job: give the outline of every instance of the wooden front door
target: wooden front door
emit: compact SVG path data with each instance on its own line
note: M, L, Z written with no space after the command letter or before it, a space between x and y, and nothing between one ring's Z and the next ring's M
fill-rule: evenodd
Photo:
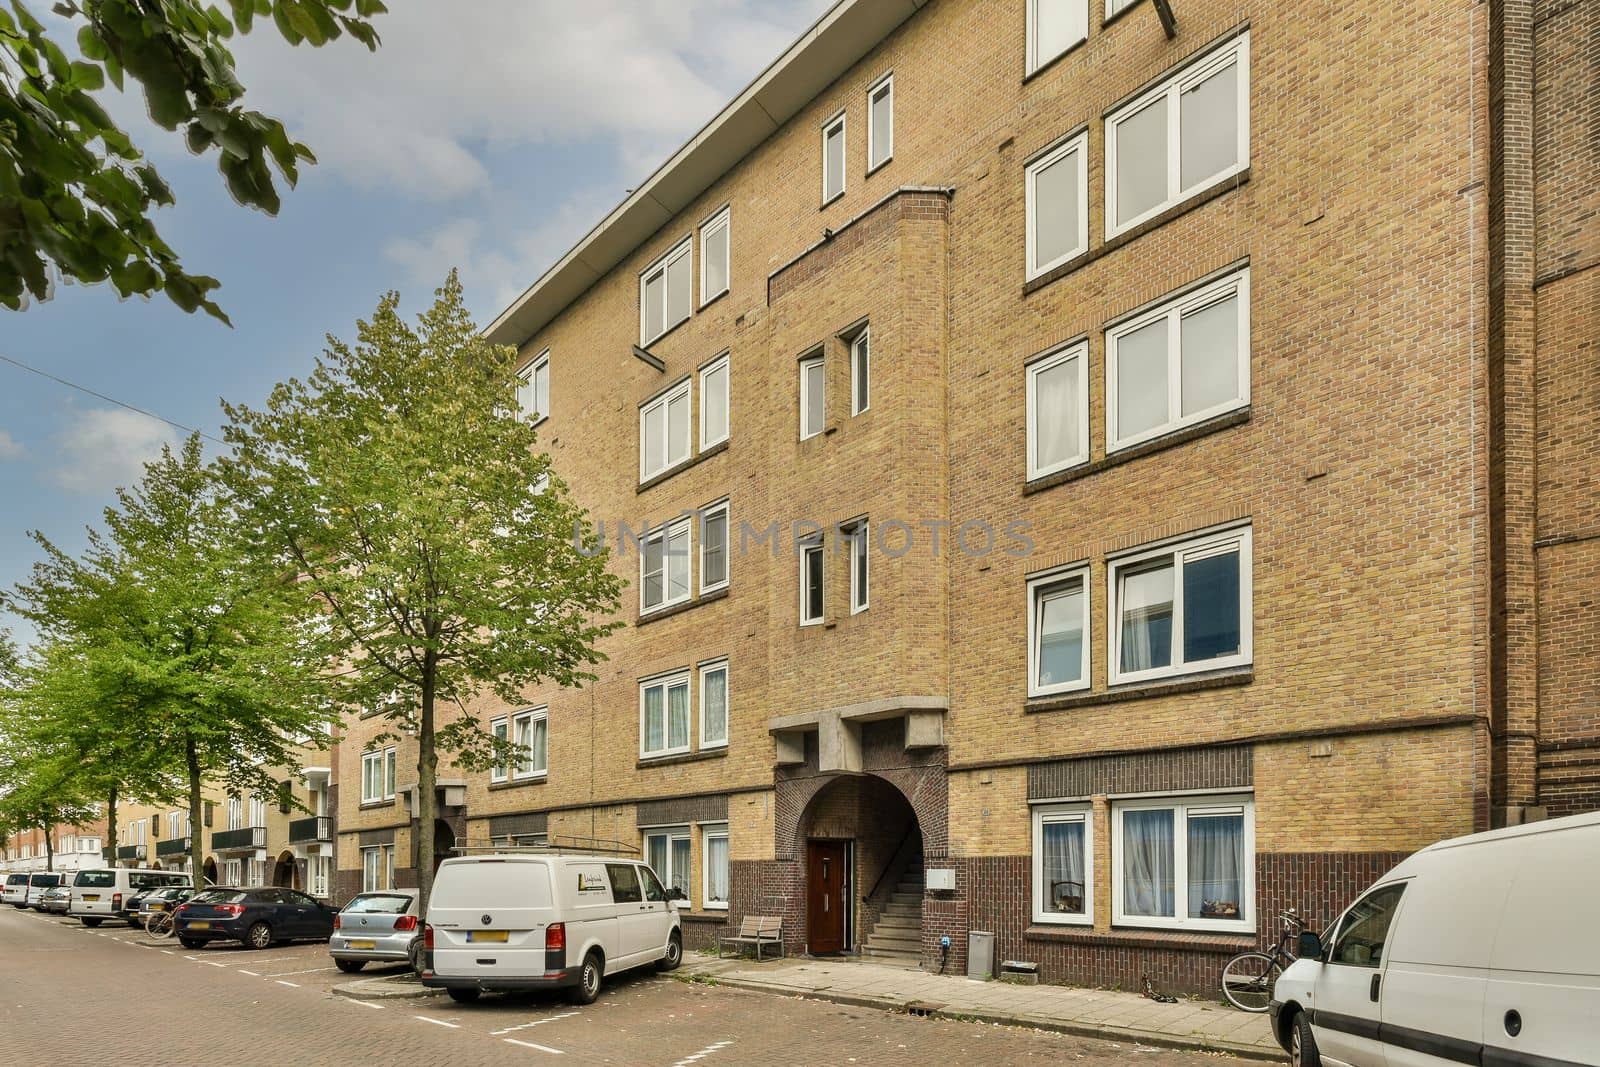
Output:
M849 882L847 863L847 843L835 841L809 841L808 845L807 910L809 951L814 954L843 952L847 949Z

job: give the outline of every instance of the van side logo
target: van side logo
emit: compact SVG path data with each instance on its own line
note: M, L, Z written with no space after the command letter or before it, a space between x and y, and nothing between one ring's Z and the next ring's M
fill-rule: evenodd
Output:
M604 891L606 886L603 876L581 872L577 872L578 889L580 893Z
M492 920L492 916L489 914L483 914L480 919L482 925L487 926L491 924Z

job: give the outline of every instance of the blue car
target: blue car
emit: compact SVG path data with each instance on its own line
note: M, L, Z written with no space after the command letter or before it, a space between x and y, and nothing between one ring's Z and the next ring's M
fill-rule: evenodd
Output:
M272 944L296 940L327 940L332 932L337 909L296 890L272 887L237 888L221 887L202 891L176 909L174 919L178 940L185 948L196 949L211 941L226 940L239 941L253 949L266 949Z

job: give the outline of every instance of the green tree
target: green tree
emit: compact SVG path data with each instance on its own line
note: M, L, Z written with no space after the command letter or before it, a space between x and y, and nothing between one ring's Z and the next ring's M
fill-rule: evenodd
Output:
M89 785L77 761L57 755L42 758L39 753L28 753L13 747L0 754L0 827L7 828L7 834L34 829L42 829L45 840L47 871L53 871L55 834L57 827L78 825L93 817L93 803L86 791Z
M220 284L213 278L185 273L176 252L160 237L150 217L155 208L175 202L166 182L95 98L109 79L120 91L129 77L141 86L151 119L167 131L182 130L188 148L197 155L217 149L219 169L230 193L240 204L276 214L280 203L272 169L292 188L302 162L315 163L311 149L291 140L280 121L242 106L244 90L225 42L236 32L248 34L257 18L269 19L287 43L318 46L346 34L375 50L379 38L368 19L386 10L381 0L229 0L226 8L196 0L58 0L52 10L76 29L76 58L71 58L20 0L10 0L9 11L0 6L0 306L19 310L30 296L44 300L50 292L52 266L68 279L94 284L109 279L121 296L163 292L185 312L202 308L226 322L226 316L208 294Z
M319 626L307 625L310 589L281 570L257 566L237 525L238 514L204 460L197 434L177 452L165 448L132 490L118 490L118 504L104 511L106 531L90 530L88 550L76 559L35 533L45 557L17 590L16 607L49 640L71 650L71 668L42 676L20 693L39 717L35 731L64 730L67 744L84 743L84 758L101 768L140 768L137 795L149 799L162 781L186 785L192 872L201 871L201 783L211 779L236 794L276 795L279 768L297 771L304 748L325 746L334 713L328 694L328 657Z
M570 497L517 406L515 351L486 341L471 322L454 271L414 329L399 316L397 293L384 296L371 320L359 322L354 346L333 338L309 379L280 384L261 410L228 405L227 439L235 451L223 464L234 493L249 502L249 526L317 591L348 682L347 698L357 707L381 712L390 727L415 735L418 743L418 876L424 905L433 881L437 767L441 752L467 770L481 770L512 754L467 713L441 724L440 705L463 707L483 692L517 703L538 683L576 686L594 678L588 668L603 659L596 642L615 628L620 584L601 554L584 555L575 538L593 536L588 516Z

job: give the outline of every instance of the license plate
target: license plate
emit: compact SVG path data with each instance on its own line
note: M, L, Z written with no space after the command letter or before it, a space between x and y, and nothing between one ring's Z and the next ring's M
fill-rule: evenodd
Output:
M164 905L158 904L154 904L149 906L148 910L152 912L160 912L165 910Z
M85 894L83 901L92 903L97 902L101 899L98 894Z
M371 950L375 949L375 941L369 940L352 940L348 942L348 947L352 949L365 950Z
M193 930L208 930L211 924L207 921L191 921L188 925L188 929Z
M506 943L508 939L508 931L468 931L467 936L468 943Z

